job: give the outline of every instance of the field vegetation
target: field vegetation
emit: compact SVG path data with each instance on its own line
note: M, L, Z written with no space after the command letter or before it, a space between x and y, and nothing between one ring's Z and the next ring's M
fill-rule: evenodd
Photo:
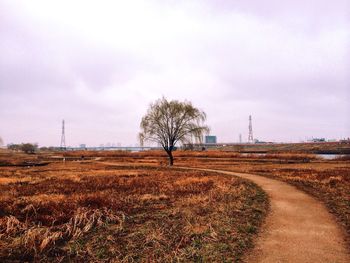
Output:
M342 226L346 234L349 247L350 247L350 156L342 156L332 160L324 159L313 154L305 153L301 153L302 148L297 149L300 152L294 152L294 147L293 151L274 153L259 154L251 153L241 153L230 151L217 151L213 150L203 151L176 151L174 154L177 166L219 169L223 170L258 174L287 182L312 195L324 203L328 209ZM107 161L119 161L136 164L151 165L162 165L166 164L165 157L161 151L155 152L123 153L104 152L103 159ZM343 150L347 152L350 146L342 144ZM79 156L81 152L73 152L69 156ZM336 147L336 143L328 143L331 148ZM96 153L90 152L92 159ZM316 144L312 147L322 147ZM328 151L325 147L323 150ZM304 147L304 143L300 146Z
M64 259L99 261L114 259L121 262L146 261L212 261L221 262L225 260L239 261L252 245L253 238L257 233L268 207L266 195L253 184L235 177L206 172L180 170L176 167L197 167L258 174L287 182L307 192L322 201L342 226L350 244L350 161L348 157L326 160L311 154L298 153L242 154L235 152L211 151L174 151L175 167L167 168L167 155L162 151L149 151L133 153L118 151L76 151L66 152L38 153L34 155L3 152L0 156L0 192L1 219L0 238L0 257L10 260L24 260L39 259L43 261L59 261Z
M259 152L270 153L297 153L320 154L350 154L350 146L349 141L345 141L339 142L318 142L296 143L280 143L282 144L274 143L246 144L227 145L223 147L218 148L218 150L227 151L237 151L249 153L255 153Z
M0 261L32 261L51 262L74 261L161 262L210 262L239 261L247 250L252 247L253 238L257 233L268 208L267 197L261 189L252 183L235 177L206 172L178 170L160 166L158 153L153 153L147 157L145 153L133 155L117 152L110 155L91 152L62 153L27 155L16 153L1 152L0 162Z
M233 156L227 159L226 153L219 157L217 152L212 153L208 151L205 158L190 158L180 161L179 165L226 170L231 171L257 174L287 182L312 195L324 203L328 209L336 218L346 233L348 245L350 249L350 160L348 156L340 157L332 160L328 160L309 154L285 153L260 155L252 154ZM206 161L208 158L210 162Z

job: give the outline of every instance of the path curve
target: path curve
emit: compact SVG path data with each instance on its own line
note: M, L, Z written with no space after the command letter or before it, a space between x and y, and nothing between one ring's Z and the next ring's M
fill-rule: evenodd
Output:
M288 184L280 181L256 175L218 170L208 169L201 169L193 168L199 170L217 172L236 176L250 180L260 186L268 195L270 199L271 209L262 228L261 233L251 254L246 258L245 262L264 262L268 263L283 262L314 263L318 262L327 263L350 263L350 255L346 248L343 233L331 214L327 211L323 204L307 194Z

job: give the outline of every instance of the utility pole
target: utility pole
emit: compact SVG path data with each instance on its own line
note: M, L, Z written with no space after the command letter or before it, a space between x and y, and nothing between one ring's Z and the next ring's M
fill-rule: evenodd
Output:
M239 134L239 142L241 145L242 141L242 134Z
M253 135L252 122L252 118L250 114L249 119L249 125L248 129L249 128L248 143L254 143Z
M62 124L62 128L61 139L60 148L62 149L66 149L65 134L65 122L63 119Z

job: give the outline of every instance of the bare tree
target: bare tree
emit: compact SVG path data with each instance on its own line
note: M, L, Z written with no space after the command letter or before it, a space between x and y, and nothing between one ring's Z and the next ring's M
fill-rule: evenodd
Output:
M192 105L189 101L181 102L176 100L170 101L163 97L163 98L150 105L146 115L142 119L140 126L141 130L139 137L142 146L144 141L150 141L159 143L166 152L169 158L169 166L173 165L173 157L172 152L177 142L184 143L190 143L194 141L200 142L204 134L209 132L208 126L204 125L206 118L206 114L202 111L192 106Z
M22 151L28 154L33 154L37 151L38 147L38 144L34 143L24 143L20 144L11 144L6 147L10 150L17 151Z
M20 149L24 152L28 154L33 154L37 151L38 147L38 145L37 144L27 143L22 143L20 147Z

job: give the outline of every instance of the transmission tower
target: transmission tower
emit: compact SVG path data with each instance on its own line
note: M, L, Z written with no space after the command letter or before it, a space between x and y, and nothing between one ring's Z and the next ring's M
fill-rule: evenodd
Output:
M65 149L66 148L65 137L65 122L63 119L62 123L62 127L61 140L60 147L61 149Z
M252 118L250 114L249 119L249 132L248 139L248 143L252 143L254 142L253 137L252 121Z

